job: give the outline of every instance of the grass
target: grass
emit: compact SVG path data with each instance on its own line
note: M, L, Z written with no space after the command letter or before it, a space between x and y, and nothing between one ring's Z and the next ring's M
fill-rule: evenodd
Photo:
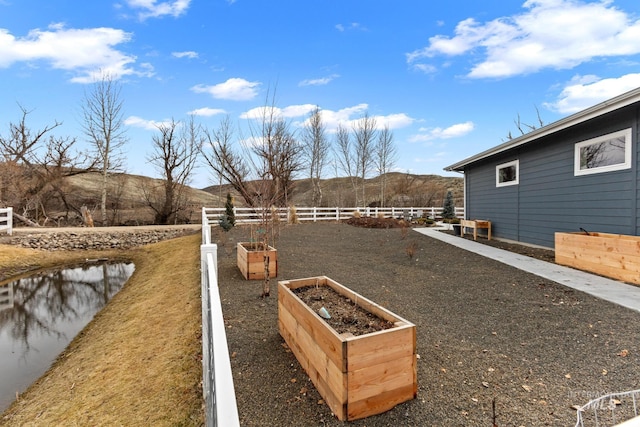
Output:
M203 424L201 344L199 250L200 236L196 234L126 251L92 252L45 252L0 245L0 271L7 272L59 265L98 256L133 260L137 269L126 285L73 341L44 376L30 387L2 416L0 424L8 426L41 425L143 425L190 426Z

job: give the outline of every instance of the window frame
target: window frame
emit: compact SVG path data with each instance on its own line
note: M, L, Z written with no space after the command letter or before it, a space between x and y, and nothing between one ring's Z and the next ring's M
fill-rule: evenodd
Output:
M627 128L622 130L586 140L576 143L574 147L574 176L580 176L621 170L630 169L632 165L632 128ZM584 147L601 143L607 141L619 138L624 137L625 146L624 149L624 162L615 164L585 169L580 169L581 157L581 149Z
M519 185L519 159L517 159L512 161L500 164L496 166L496 187L502 187L515 185ZM513 167L511 166L515 166L515 179L511 181L500 182L500 170L509 167Z

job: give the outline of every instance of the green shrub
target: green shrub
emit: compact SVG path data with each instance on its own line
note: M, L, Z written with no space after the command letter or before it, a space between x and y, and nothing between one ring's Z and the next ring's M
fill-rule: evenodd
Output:
M218 220L218 222L219 226L226 232L230 231L233 227L234 225L230 222L229 218L226 214L222 214Z
M455 209L453 197L451 190L447 191L447 192L443 207L442 217L445 219L450 219L455 218Z

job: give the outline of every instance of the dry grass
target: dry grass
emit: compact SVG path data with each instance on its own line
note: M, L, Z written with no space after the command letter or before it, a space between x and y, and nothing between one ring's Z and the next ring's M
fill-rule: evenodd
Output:
M11 406L3 415L2 424L7 426L42 425L184 425L203 425L201 378L202 372L201 358L199 246L199 235L191 235L124 252L120 251L109 252L110 256L126 256L136 264L135 273L124 287L69 346L50 370ZM15 263L24 269L27 264L42 266L91 256L87 253L50 253L0 246L0 269Z

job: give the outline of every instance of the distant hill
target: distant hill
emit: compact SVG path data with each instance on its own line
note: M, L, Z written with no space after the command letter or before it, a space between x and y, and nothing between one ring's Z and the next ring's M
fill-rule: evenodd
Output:
M385 192L386 206L408 207L413 206L442 206L445 197L448 190L452 191L456 206L463 206L463 179L455 177L444 177L437 175L418 175L394 172L386 174L386 188ZM321 179L321 186L323 197L322 206L355 206L355 201L352 180L348 177ZM312 187L310 179L295 180L295 185L290 204L297 206L310 206L312 201ZM218 198L223 205L228 191L234 196L236 206L244 206L244 202L237 192L228 183L220 186L215 185L202 189ZM377 177L365 180L365 185L368 205L379 203L380 199L382 177ZM358 188L361 189L361 181L357 178Z
M463 178L445 177L434 175L417 175L402 173L388 173L386 177L385 206L414 207L442 206L447 191L452 191L456 206L463 206ZM113 225L140 225L154 223L154 213L149 207L142 189L161 188L164 181L144 176L125 174L111 175L107 202L109 223ZM201 207L224 207L227 191L233 195L236 207L245 207L244 202L230 185L209 186L204 189L187 188L187 207L180 215L178 222L196 223L200 221ZM101 173L87 173L66 178L65 190L68 201L77 207L85 206L90 209L97 226L100 219ZM352 178L342 177L321 180L323 206L355 207L355 200ZM52 225L76 225L81 221L73 209L67 210L59 203L49 201L46 213L36 210L38 223ZM311 206L312 190L310 179L296 180L290 203L295 206ZM377 206L380 201L381 184L382 176L365 180L367 206ZM360 191L361 181L355 180Z
M154 214L145 201L143 188L162 187L163 180L138 175L122 174L115 174L110 177L110 186L108 196L108 214L113 225L136 225L149 224L153 222ZM92 212L94 219L98 219L100 202L102 176L98 173L87 173L66 178L70 194L74 194L78 204L86 205ZM201 216L201 207L206 206L222 206L226 200L219 201L216 195L203 190L187 187L186 194L188 202L186 211L181 214L180 222L189 222L193 223L200 222Z

